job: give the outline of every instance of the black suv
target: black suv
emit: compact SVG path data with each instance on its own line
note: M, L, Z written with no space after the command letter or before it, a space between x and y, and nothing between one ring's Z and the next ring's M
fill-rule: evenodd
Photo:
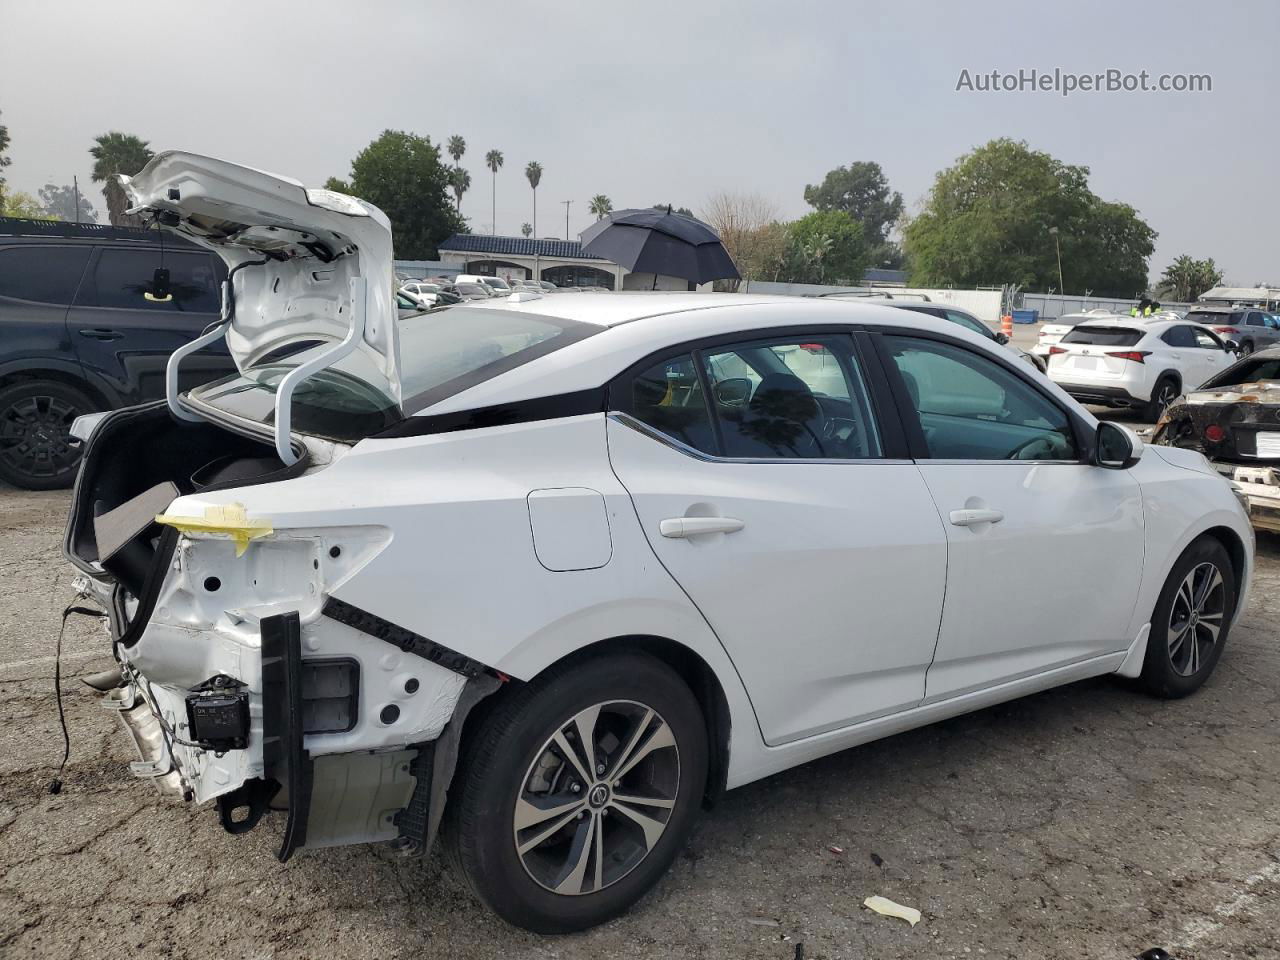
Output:
M163 398L167 358L174 349L192 339L218 317L225 266L219 257L169 233L161 241L157 231L0 217L0 479L31 490L65 487L73 483L81 453L68 433L73 419L83 414ZM182 390L233 371L235 367L222 344L191 355L181 367ZM153 291L157 268L168 270L168 290Z

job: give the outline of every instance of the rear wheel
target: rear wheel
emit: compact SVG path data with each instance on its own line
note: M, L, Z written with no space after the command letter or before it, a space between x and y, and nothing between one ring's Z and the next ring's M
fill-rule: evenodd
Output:
M629 653L583 662L542 675L498 705L466 745L457 780L462 786L450 797L448 843L476 895L507 922L540 933L563 933L593 926L624 912L659 880L685 842L704 791L707 766L707 738L699 705L681 678L663 663L642 654Z
M1253 353L1255 348L1252 341L1245 341L1240 346L1239 353L1240 357L1247 357Z
M93 411L93 402L82 391L61 382L46 380L24 380L14 382L0 390L0 478L21 488L41 490L69 487L74 481L81 457L81 450L71 442L70 428L75 418Z
M1175 564L1158 599L1152 618L1141 681L1151 693L1168 698L1183 697L1200 688L1214 670L1227 638L1236 602L1235 574L1226 550L1219 541L1211 537L1203 537L1187 548Z
M1156 384L1146 411L1148 420L1152 422L1158 422L1165 410L1179 395L1179 386L1176 380L1170 376L1163 376Z

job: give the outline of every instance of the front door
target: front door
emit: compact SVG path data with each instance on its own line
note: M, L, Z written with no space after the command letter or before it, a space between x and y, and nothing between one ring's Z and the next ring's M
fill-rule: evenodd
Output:
M907 459L889 459L850 335L815 336L714 346L669 357L618 384L612 404L627 413L611 417L607 434L613 468L632 496L641 525L657 557L698 607L728 651L750 695L767 743L778 744L918 705L936 640L946 574L946 535L917 467Z
M1126 635L1144 563L1144 520L1139 485L1128 473L1089 465L1065 409L1047 393L994 359L953 342L905 335L879 337L890 373L899 377L899 396L904 407L920 469L945 526L949 549L946 597L936 654L928 674L927 701L935 701L1126 649L1133 638Z

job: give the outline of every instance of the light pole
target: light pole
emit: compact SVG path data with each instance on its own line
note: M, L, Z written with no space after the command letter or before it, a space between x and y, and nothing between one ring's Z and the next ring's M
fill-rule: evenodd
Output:
M1049 227L1049 233L1054 237L1056 250L1061 294L1065 297L1065 285L1063 277L1062 265L1060 247L1058 236L1060 232L1056 226Z
M570 204L572 204L573 200L562 201L566 208L566 241L570 240L569 227Z

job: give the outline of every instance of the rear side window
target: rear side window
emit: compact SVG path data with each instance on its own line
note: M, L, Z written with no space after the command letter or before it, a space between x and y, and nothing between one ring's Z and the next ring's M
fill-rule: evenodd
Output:
M156 311L171 311L201 313L217 313L220 308L219 279L213 257L204 253L165 252L162 259L159 251L102 248L78 299L81 305ZM165 301L147 300L146 293L151 289L155 270L162 266L169 271L171 299Z
M1247 324L1251 326L1264 326L1263 315L1260 313L1250 313L1248 316Z
M1131 346L1137 344L1145 334L1143 330L1124 327L1102 326L1082 324L1075 327L1064 335L1061 342L1065 344L1077 344L1107 346Z
M1177 347L1191 348L1197 345L1194 329L1188 326L1174 326L1161 335L1161 340L1170 346Z
M662 433L698 450L712 454L718 453L713 428L692 354L684 354L655 364L633 378L628 395L623 402L629 402L631 415Z
M967 314L953 310L946 310L945 314L947 319L989 339L995 339L995 334L977 319Z
M41 245L0 249L0 297L4 297L55 305L69 305L74 297L90 252L88 245L66 247Z

